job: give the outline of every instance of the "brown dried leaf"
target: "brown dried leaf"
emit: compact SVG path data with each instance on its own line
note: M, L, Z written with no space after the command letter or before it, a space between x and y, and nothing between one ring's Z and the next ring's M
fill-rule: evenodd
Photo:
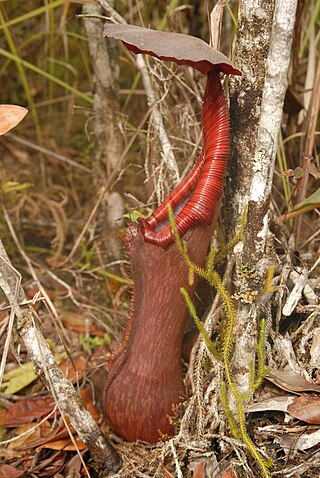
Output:
M298 374L290 370L273 370L266 375L266 379L285 391L289 391L295 393L299 393L309 391L320 392L320 385L318 385L308 381Z
M80 391L80 395L83 402L85 406L95 420L98 420L99 416L99 414L95 407L93 403L92 398L91 390L89 389L84 389Z
M202 73L206 74L213 69L217 69L225 73L232 74L241 75L241 72L235 68L230 60L225 55L209 46L207 43L200 39L192 36L179 33L163 32L132 25L114 24L106 23L104 27L104 36L114 38L123 41L127 48L135 53L144 53L155 57L161 60L173 61L178 64L191 66Z
M193 473L193 478L205 478L204 469L205 471L205 462L200 462L196 467Z
M70 438L70 437L66 438L66 439L49 442L42 445L41 448L49 449L59 451L59 450L70 451L76 451L78 447L79 450L83 450L87 449L87 447L80 439L76 437L75 439L76 447L74 444Z
M70 438L68 430L65 428L64 423L55 428L52 428L52 424L50 424L50 428L46 426L46 428L41 430L41 434L42 436L40 439L34 446L37 447L37 451L41 449L42 449L43 445L47 443L56 441L61 440L66 438Z
M33 443L39 441L41 432L40 426L35 427L36 423L27 423L15 429L15 440L7 444L7 450L14 450L16 455L20 455L19 451L28 449L33 447ZM31 433L26 433L29 432Z
M294 417L307 423L312 424L320 424L320 397L316 395L312 394L302 394L302 395L294 399L293 403L288 406L288 412Z
M0 478L18 478L24 474L24 472L19 470L18 470L12 466L5 464L4 464L0 466Z
M48 454L44 460L40 456L38 462L34 467L34 463L30 463L30 465L24 468L26 469L32 467L33 476L41 477L45 478L54 477L60 473L64 467L67 460L67 451L57 451L59 452Z
M77 476L81 476L80 474L82 466L82 457L83 453L79 454L75 454L72 458L67 461L64 471L64 475L62 475L66 478L76 478Z
M0 135L4 134L16 126L25 116L29 112L26 108L15 105L10 105L2 104L0 107Z
M105 332L100 328L95 325L92 320L78 312L67 311L59 308L59 315L64 325L69 329L81 334L89 333L89 335L93 336L104 337Z
M69 430L64 426L64 422L58 429L53 430L39 441L37 445L38 449L47 448L58 450L62 449L70 451L75 449L70 439L69 432L75 434L74 429L70 423L68 417L65 417L65 421L69 427ZM80 393L81 398L85 406L92 416L96 421L99 419L99 414L96 409L92 401L91 391L88 389L82 389ZM85 445L80 441L79 449L85 449Z
M234 470L230 469L226 471L222 474L221 478L237 478L238 476L238 475Z
M1 410L1 422L4 427L14 427L29 423L35 419L39 419L50 413L54 407L54 402L53 398L48 396L49 397L38 399L24 399L15 403L6 410Z
M61 365L60 363L60 368L62 372L65 376L69 380L71 381L75 379L80 380L83 378L85 366L86 366L86 361L85 356L81 355L72 359L74 360L71 362L70 358L68 357L62 360Z

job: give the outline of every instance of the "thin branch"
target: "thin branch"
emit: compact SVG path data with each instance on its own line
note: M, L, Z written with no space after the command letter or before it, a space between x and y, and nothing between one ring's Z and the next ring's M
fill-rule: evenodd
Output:
M175 186L180 180L179 171L170 142L164 124L163 120L154 91L153 90L150 77L144 60L142 55L136 55L136 61L137 67L141 75L145 90L148 104L152 109L151 120L158 134L162 152L162 159L168 168L168 172ZM97 0L98 2L111 17L117 22L122 24L126 24L126 22L120 14L110 6L108 0Z
M141 54L138 54L136 58L136 63L141 75L147 98L148 105L152 108L151 120L155 128L158 132L160 142L162 150L162 159L167 165L169 173L174 181L174 185L178 183L180 178L179 171L169 139L164 126L162 115L158 106L156 97L152 87L151 81L146 64Z
M276 153L281 122L284 99L288 84L288 73L291 55L291 48L295 19L295 15L297 4L297 0L276 0L275 7L272 34L271 39L266 67L266 76L262 99L260 120L259 124L254 163L255 171L251 187L250 200L257 201L262 201L270 196L272 184Z

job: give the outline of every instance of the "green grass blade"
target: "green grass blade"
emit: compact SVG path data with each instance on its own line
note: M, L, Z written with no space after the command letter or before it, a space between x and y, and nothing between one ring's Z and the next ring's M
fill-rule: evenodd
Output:
M56 0L50 4L46 5L43 6L36 9L32 10L25 14L15 18L7 22L3 22L0 26L0 30L18 24L43 13L50 10L58 7L63 5L65 2L65 0Z
M279 138L279 142L277 152L277 158L281 175L282 183L286 202L286 206L290 209L291 205L291 193L290 188L289 181L288 177L284 176L283 174L287 169L287 164L285 152L283 144L283 140L281 132L280 131Z
M19 44L19 50L20 52L30 44L35 41L40 39L44 36L50 34L50 31L40 31L30 36L25 40ZM87 39L85 36L72 32L66 32L67 37L68 37L83 41L87 43ZM12 60L8 59L7 60L4 64L0 69L0 76L4 73L10 64L11 64ZM80 46L79 49L80 53L80 55L83 51ZM85 65L85 71L89 71L89 70ZM60 35L63 33L59 32L57 33Z
M0 49L0 55L10 59L18 63L34 72L55 83L69 91L74 94L88 103L92 105L94 101L93 98L86 94L73 87L67 83L62 80L51 75L47 72L45 70L41 69L27 61L22 59L18 56L16 56L9 52L1 48Z
M159 25L157 29L157 30L162 31L163 31L167 24L168 18L173 10L178 6L179 2L179 0L171 0L171 1L167 8L162 20Z
M42 134L38 117L37 111L31 93L27 76L24 69L24 65L21 63L21 59L19 55L9 28L5 24L5 19L1 7L0 8L0 25L2 25L4 31L4 35L6 39L9 49L11 53L7 52L4 49L3 51L12 56L12 58L15 63L20 76L21 81L27 98L28 104L30 108L34 123L37 137L39 142L42 143Z

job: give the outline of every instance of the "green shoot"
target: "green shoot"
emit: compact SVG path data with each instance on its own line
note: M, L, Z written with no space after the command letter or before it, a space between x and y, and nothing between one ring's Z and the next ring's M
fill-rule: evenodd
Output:
M193 319L197 327L203 338L207 348L217 361L221 361L221 357L217 354L216 349L203 324L199 318L196 312L196 310L188 293L184 288L180 288L180 290L184 298L189 310L189 312Z

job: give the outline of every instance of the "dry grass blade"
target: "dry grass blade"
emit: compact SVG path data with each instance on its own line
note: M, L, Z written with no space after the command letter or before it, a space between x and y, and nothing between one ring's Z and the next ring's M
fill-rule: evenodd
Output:
M82 164L75 161L65 156L54 151L52 151L45 147L38 145L33 142L26 139L10 133L5 137L15 142L40 153L76 168L81 170L87 173L91 174L91 169Z
M302 152L300 164L304 171L303 177L299 186L298 193L297 202L300 203L306 198L309 174L308 167L310 165L313 154L315 142L315 134L318 120L320 104L320 58L319 56L313 87L312 94L305 123L305 131L302 146ZM297 242L300 243L301 232L303 217L298 217L298 218L295 224L295 229L297 236Z
M114 182L117 178L118 173L115 170L110 176L107 181L107 183L100 193L99 197L90 213L89 217L85 225L73 246L71 251L67 257L61 264L62 265L66 264L72 258L79 247L84 236L88 228L95 216L105 196L109 191L111 189ZM135 139L146 120L151 113L152 109L149 109L146 114L145 114L136 131L129 142L122 155L122 158L119 159L121 163L126 156Z

